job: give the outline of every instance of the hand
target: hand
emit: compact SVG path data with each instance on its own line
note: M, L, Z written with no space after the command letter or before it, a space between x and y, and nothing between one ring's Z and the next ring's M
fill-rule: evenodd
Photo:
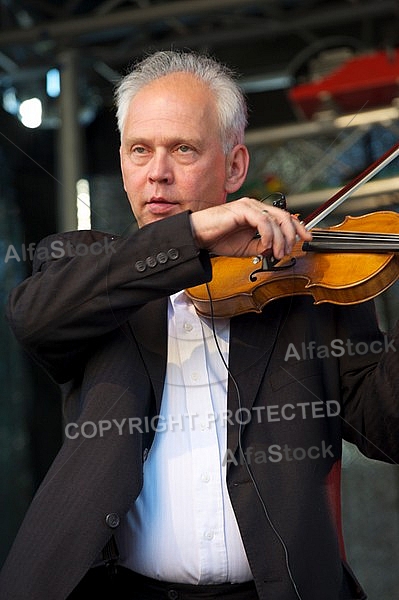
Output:
M194 236L199 247L221 256L236 256L240 257L272 254L277 260L290 253L298 237L307 241L311 240L312 236L298 220L295 216L286 211L276 207L266 205L254 199L245 197L235 201L198 211L191 214L191 220Z

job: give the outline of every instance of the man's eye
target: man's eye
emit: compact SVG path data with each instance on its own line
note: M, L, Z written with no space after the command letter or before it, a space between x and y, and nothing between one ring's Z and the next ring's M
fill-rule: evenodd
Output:
M138 146L136 146L132 148L132 153L137 154L144 154L146 151L144 147Z
M191 148L187 145L183 144L178 147L178 150L183 153L187 153L191 151Z

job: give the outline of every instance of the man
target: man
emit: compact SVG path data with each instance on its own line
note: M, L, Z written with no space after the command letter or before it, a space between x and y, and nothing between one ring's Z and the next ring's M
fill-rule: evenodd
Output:
M311 239L301 224L286 212L248 197L226 204L226 195L238 191L247 173L248 153L243 141L246 118L244 99L227 70L209 58L187 53L161 52L147 58L122 80L117 92L123 183L140 229L132 235L115 239L96 232L74 232L50 237L38 247L33 275L12 292L7 315L18 339L63 389L65 413L65 442L33 501L0 577L0 600L77 600L107 594L114 599L233 598L240 600L343 600L366 598L345 561L339 510L339 480L342 436L358 445L366 455L393 463L399 459L397 390L399 378L394 344L383 341L370 304L342 308L327 304L315 307L309 297L292 297L269 303L261 314L246 314L228 319L200 319L183 290L212 279L211 254L237 256L273 255L277 260L290 252L297 238ZM80 243L91 251L77 252ZM92 250L101 241L103 252ZM369 352L352 351L365 345Z

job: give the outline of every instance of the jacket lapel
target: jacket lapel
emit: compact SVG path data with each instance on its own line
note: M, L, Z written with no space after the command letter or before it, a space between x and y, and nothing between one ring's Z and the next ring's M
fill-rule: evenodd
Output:
M156 404L156 410L158 414L160 408L166 371L167 353L167 298L163 298L147 303L138 309L129 320L129 325L135 339L149 375L154 392Z
M231 375L228 388L228 407L232 412L232 417L229 421L228 428L228 448L234 453L237 448L240 422L244 424L249 421L249 412L252 408L275 345L283 312L280 303L275 302L269 305L261 315L251 313L231 319L230 341L229 368Z
M228 389L228 408L233 412L228 424L228 447L233 453L237 450L240 420L245 423L248 419L248 410L251 411L275 344L283 312L279 302L269 304L261 316L251 313L231 319L229 362L230 377ZM167 353L167 297L147 303L139 308L129 320L129 325L138 345L153 387L156 403L156 411L159 412L160 408L166 371Z

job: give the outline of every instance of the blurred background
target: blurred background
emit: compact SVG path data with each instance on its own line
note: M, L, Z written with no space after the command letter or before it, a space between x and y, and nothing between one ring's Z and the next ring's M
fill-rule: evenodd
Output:
M4 559L31 497L61 444L62 424L58 390L16 345L3 316L8 292L30 273L32 251L40 238L57 231L94 228L123 235L136 227L120 180L118 149L119 143L113 104L114 85L132 62L157 49L193 49L209 53L236 70L251 109L247 138L252 160L248 181L241 193L261 199L276 190L286 193L289 210L306 216L399 141L399 1L393 0L133 0L0 0L0 292L2 316L0 323L0 565ZM344 446L343 510L348 558L372 600L393 600L399 597L399 503L399 479L397 467L366 460L352 447ZM359 215L378 210L398 211L399 185L399 164L396 158L321 224L329 225L341 222L345 215ZM389 330L399 317L399 290L396 284L375 300L382 329Z

